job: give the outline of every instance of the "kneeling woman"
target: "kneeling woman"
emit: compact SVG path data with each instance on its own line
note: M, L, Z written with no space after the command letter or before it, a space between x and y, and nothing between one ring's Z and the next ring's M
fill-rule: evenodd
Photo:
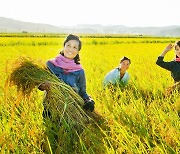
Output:
M120 61L119 67L116 68L112 70L108 73L106 75L103 81L103 86L106 87L112 85L118 85L123 87L127 85L129 80L130 80L130 76L128 72L127 71L131 63L130 59L126 57L122 57Z

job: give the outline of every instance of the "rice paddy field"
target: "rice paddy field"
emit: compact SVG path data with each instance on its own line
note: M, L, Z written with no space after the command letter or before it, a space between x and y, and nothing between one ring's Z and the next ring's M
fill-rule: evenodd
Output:
M72 129L62 130L61 126L55 128L59 130L52 129L54 123L49 119L44 120L42 115L43 111L43 103L44 93L36 88L26 97L17 91L17 87L9 84L8 79L12 71L19 59L23 57L32 59L43 66L47 60L55 57L63 47L63 42L66 35L45 35L39 34L35 35L23 34L1 34L0 37L0 99L0 153L95 153L99 154L126 153L146 153L150 154L163 153L180 153L180 118L178 114L180 111L180 99L178 91L174 91L171 95L166 95L166 89L174 84L169 72L156 65L157 58L166 46L170 43L173 43L180 38L144 37L108 35L109 36L101 35L80 35L82 42L82 49L80 52L81 63L85 71L87 86L87 93L92 97L95 102L95 111L103 120L90 123L79 133L73 131ZM126 56L131 59L131 64L128 71L131 78L129 84L124 88L116 87L108 89L103 89L102 82L105 75L111 70L117 67L122 56ZM174 57L174 52L172 51L165 56L165 61L171 61Z

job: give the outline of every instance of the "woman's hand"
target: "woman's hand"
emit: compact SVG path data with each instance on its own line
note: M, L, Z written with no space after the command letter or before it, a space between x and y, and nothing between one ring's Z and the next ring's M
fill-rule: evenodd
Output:
M173 49L174 45L170 44L168 44L164 51L168 51L167 52Z
M169 43L161 54L160 56L164 57L166 54L168 52L173 49L174 45L170 44Z
M94 106L95 102L90 98L88 99L86 99L84 103L83 108L86 110L90 110L92 113L94 110Z
M39 85L38 89L42 91L46 90L47 92L49 90L51 85L50 82L47 81Z

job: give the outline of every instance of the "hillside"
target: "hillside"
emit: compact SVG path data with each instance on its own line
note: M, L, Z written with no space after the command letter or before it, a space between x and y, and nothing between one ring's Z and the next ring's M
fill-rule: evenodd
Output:
M81 24L74 26L63 26L59 27L48 24L34 23L20 21L8 18L0 17L0 32L6 33L17 32L19 33L24 32L44 33L75 33L94 34L127 34L144 35L163 36L167 36L176 37L180 36L180 26L174 26L156 27L129 27L121 25L110 25L106 26L94 24L95 25Z

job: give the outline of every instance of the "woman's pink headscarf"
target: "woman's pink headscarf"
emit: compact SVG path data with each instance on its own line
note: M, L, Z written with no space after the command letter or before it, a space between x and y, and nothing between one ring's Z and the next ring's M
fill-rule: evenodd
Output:
M81 64L77 64L73 61L75 60L73 58L72 60L65 57L60 54L58 56L53 59L49 60L50 62L54 64L54 65L63 69L66 73L78 71L83 69L82 68Z

